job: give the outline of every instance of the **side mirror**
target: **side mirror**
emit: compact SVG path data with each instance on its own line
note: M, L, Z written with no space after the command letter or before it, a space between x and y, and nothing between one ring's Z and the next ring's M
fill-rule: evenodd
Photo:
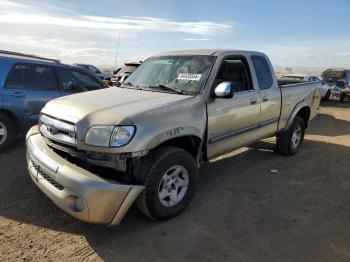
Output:
M223 82L221 83L215 87L214 94L216 98L232 98L234 94L233 82Z

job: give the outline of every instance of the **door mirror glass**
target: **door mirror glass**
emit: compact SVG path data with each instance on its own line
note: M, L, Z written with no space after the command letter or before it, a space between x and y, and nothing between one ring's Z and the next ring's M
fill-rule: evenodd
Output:
M216 86L216 87L214 91L215 97L218 98L232 98L234 94L234 87L232 82L223 82Z

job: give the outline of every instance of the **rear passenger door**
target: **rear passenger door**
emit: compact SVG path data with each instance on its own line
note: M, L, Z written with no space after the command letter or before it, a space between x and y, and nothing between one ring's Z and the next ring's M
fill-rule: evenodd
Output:
M274 72L272 66L264 56L260 55L251 56L252 61L255 71L255 79L256 83L259 87L260 91L261 102L260 107L260 117L258 133L258 138L260 139L268 137L274 135L277 130L281 107L281 95L280 88L277 82L273 76Z
M53 67L49 65L45 65L30 63L16 63L12 68L6 80L4 91L4 99L6 106L12 110L23 123L23 127L27 129L37 123L40 112L47 102L60 96L59 88L57 78Z

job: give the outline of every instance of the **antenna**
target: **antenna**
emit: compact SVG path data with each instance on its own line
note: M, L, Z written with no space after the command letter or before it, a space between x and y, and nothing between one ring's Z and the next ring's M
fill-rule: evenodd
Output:
M120 30L118 33L117 44L116 49L115 64L115 69L117 69L117 61L119 48L120 36Z

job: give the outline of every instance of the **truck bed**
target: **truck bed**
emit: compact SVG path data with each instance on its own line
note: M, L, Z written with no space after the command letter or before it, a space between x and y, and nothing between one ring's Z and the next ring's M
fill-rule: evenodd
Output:
M309 102L311 110L310 115L310 120L317 114L318 104L319 106L319 101L321 97L321 82L316 81L314 82L298 82L294 81L294 83L280 85L282 104L280 121L279 122L278 130L281 131L287 126L287 123L293 111L299 103L305 103ZM278 81L279 84L284 82L283 81Z
M285 79L278 79L278 84L281 86L296 84L305 83L305 82L301 80Z

